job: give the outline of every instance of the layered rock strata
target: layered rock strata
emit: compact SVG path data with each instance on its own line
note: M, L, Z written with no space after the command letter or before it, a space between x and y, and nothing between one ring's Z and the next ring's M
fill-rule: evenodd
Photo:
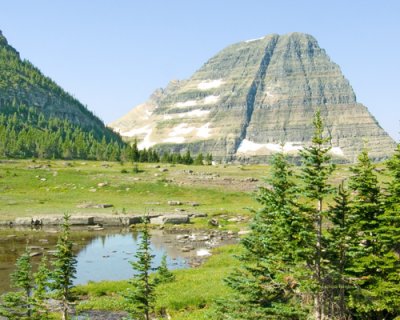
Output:
M235 44L226 48L206 62L190 79L183 81L173 81L164 89L157 90L147 102L134 108L131 112L109 125L127 139L137 139L140 148L155 147L159 149L182 152L188 149L195 153L212 153L215 158L227 161L244 160L262 161L273 153L282 150L293 155L309 144L313 133L312 118L316 110L320 110L325 124L325 134L331 138L332 153L339 161L354 162L361 149L365 146L369 149L371 157L377 160L383 159L390 155L395 146L393 139L382 129L366 107L357 102L355 94L347 79L343 75L338 65L332 62L326 53L312 36L300 33L292 33L281 36L276 34Z

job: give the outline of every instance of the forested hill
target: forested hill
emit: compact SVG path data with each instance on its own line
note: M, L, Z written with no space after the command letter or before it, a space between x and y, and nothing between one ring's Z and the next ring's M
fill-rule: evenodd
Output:
M25 141L34 140L37 145L42 140L48 144L58 144L66 141L70 144L74 144L76 139L82 141L81 144L87 144L86 153L94 142L99 143L115 143L122 146L122 142L119 136L105 126L103 122L91 112L76 99L66 92L53 81L44 75L28 61L21 59L18 51L9 45L0 30L0 156L10 156L15 157L16 150L22 146L9 146L9 143L25 143L20 136L22 132ZM18 157L31 156L37 156L34 150L18 152ZM58 157L58 152L48 152L53 157ZM27 144L24 149L30 149Z

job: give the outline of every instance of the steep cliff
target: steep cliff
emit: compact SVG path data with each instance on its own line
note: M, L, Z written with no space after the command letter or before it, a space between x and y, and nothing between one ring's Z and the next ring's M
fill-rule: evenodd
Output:
M140 148L154 146L158 148L179 151L189 149L193 152L212 153L214 157L227 160L263 159L282 149L295 155L300 149L309 144L313 130L312 119L315 110L320 109L326 126L326 134L331 137L332 152L339 160L353 162L364 144L369 148L371 156L377 160L387 157L393 150L395 143L379 125L364 105L357 102L352 88L341 72L339 66L332 62L326 53L312 36L299 33L291 33L282 36L274 34L258 39L250 40L229 46L208 61L188 80L171 82L166 89L156 91L147 102L137 107L120 119L109 125L127 139L138 139Z

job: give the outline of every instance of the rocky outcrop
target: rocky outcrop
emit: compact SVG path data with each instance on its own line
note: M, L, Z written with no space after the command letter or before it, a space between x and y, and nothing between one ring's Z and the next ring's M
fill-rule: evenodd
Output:
M302 148L310 143L313 130L312 117L317 109L321 110L326 127L326 135L331 137L332 154L341 161L353 162L361 149L366 144L372 157L377 160L387 157L393 150L395 143L380 126L365 106L357 102L355 94L348 81L312 36L299 33L292 33L281 36L274 34L232 45L223 50L206 63L186 81L173 81L163 90L157 90L147 102L135 108L125 116L109 125L127 139L138 139L140 148L156 147L163 150L212 153L215 159L234 160L243 160L254 159L262 161L267 157L280 150L295 155Z

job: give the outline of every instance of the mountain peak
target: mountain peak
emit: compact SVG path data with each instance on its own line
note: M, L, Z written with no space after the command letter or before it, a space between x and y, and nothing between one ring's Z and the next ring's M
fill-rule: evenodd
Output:
M301 149L309 145L313 134L312 119L316 110L320 110L326 125L326 135L331 137L332 151L340 161L354 162L366 139L371 156L376 159L383 159L391 153L395 144L364 106L358 103L353 90L337 64L333 63L314 37L307 34L294 32L283 35L272 34L256 39L252 39L229 46L215 55L187 80L173 83L125 116L109 125L128 139L138 139L141 148L153 146L163 150L212 153L214 157L228 161L249 159L253 161L264 160L284 145L284 150L294 155Z

